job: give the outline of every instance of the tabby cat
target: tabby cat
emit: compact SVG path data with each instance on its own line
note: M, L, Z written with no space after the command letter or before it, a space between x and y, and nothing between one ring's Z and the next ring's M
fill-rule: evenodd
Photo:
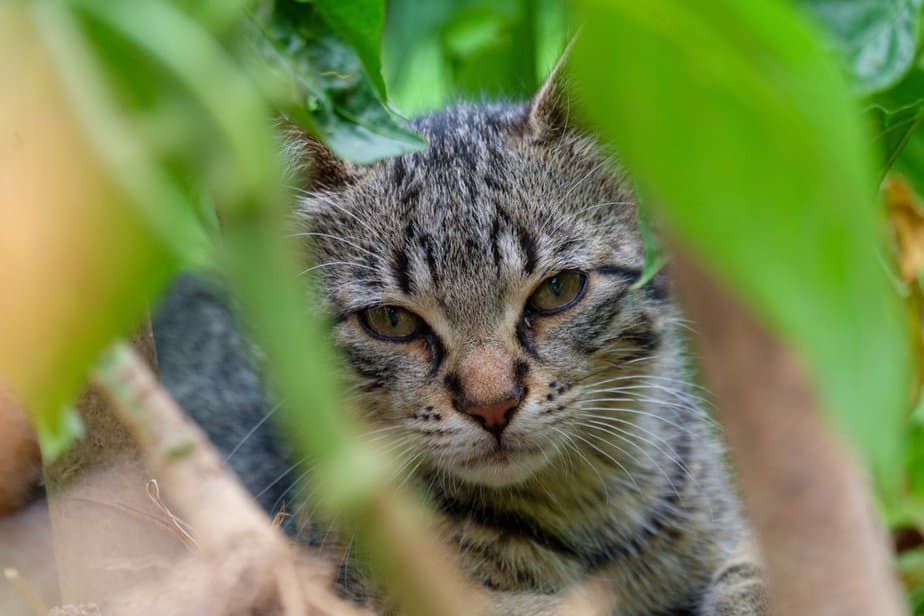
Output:
M429 142L428 149L363 167L341 161L308 137L294 136L289 148L308 168L297 216L311 261L308 267L322 287L326 310L334 317L333 334L354 376L358 404L377 433L392 436L407 460L404 475L421 486L439 513L442 536L456 546L467 572L488 590L498 614L554 613L563 592L593 579L613 593L619 615L663 614L740 615L767 612L759 569L745 549L746 531L725 465L722 446L690 378L684 353L683 322L662 273L639 287L643 253L631 183L614 163L613 156L573 123L557 77L552 77L530 104L462 104L411 122ZM174 349L198 339L172 339L161 330L158 340L165 380L216 439L235 433L215 410L203 411L203 383L183 389L191 372ZM285 494L266 491L295 475L277 445L263 436L258 459L233 447L231 462L249 484L266 507L278 508ZM340 584L349 595L364 596L361 576L345 563ZM253 445L252 429L242 439Z
M757 566L739 555L745 531L723 461L723 451L685 367L681 318L662 275L639 287L643 253L631 183L615 166L611 155L573 122L555 75L529 105L459 105L411 123L429 142L429 148L363 168L342 162L311 140L297 141L309 158L310 179L298 211L312 255L312 269L325 290L326 308L335 318L334 337L357 377L359 404L372 425L391 433L413 460L409 467L441 514L442 533L458 548L468 573L496 594L503 613L536 613L536 595L553 595L589 578L607 580L618 597L618 614L757 614L766 611Z

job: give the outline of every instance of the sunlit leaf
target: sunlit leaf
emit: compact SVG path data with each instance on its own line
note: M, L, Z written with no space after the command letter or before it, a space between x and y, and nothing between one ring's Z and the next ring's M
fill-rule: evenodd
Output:
M70 98L56 45L66 46L72 60L87 51L74 44L76 30L61 7L46 5L27 15L8 5L0 9L0 35L5 53L0 56L0 78L17 95L0 97L0 134L16 136L17 146L0 151L0 339L0 380L26 409L37 428L46 458L60 452L79 427L65 406L83 386L88 368L112 337L132 332L153 295L163 286L177 262L166 243L108 174L96 151L75 99Z
M716 2L692 4L683 0L582 0L585 28L575 50L574 67L587 115L620 150L628 166L674 232L748 303L805 361L817 383L821 400L875 464L879 479L893 488L901 459L902 419L911 399L910 347L904 314L880 264L879 245L885 236L882 217L875 205L876 183L870 138L861 130L859 113L845 80L814 32L790 7L780 2Z

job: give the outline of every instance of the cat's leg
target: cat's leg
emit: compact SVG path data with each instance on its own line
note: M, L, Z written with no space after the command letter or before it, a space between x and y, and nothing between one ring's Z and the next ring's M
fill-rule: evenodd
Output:
M743 542L742 546L718 569L706 591L699 612L700 616L763 616L769 613L765 583L760 563L755 550L751 547L749 542Z

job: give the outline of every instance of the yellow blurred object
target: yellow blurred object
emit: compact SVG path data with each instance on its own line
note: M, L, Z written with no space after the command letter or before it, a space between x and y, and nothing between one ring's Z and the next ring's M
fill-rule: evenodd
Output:
M143 309L145 298L138 281L163 255L135 209L127 205L102 168L70 103L68 93L35 26L34 14L19 3L0 7L0 133L0 355L0 379L26 407L41 436L61 435L63 418L60 407L80 389L90 365L115 333L121 333Z
M898 260L902 279L907 283L916 279L924 263L924 206L907 182L899 176L891 173L886 179L884 190L891 223L895 233L899 251Z

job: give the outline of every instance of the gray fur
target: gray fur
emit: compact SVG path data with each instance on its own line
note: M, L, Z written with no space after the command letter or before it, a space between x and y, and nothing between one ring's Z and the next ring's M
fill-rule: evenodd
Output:
M496 597L496 614L552 614L569 586L603 579L618 599L620 615L660 614L745 615L766 613L762 582L753 558L738 552L746 533L725 467L723 449L689 377L680 316L662 275L640 289L633 286L644 263L632 189L608 153L570 124L552 86L547 86L531 105L460 105L414 121L414 127L430 141L429 149L361 168L341 162L312 140L295 135L287 145L296 167L310 159L298 217L308 256L306 270L320 282L326 310L336 319L332 334L347 360L357 400L377 439L389 434L404 463L402 475L421 486L438 511L443 537L458 548L465 568ZM244 345L215 297L184 281L154 323L165 383L226 453L241 444L231 463L271 513L299 494L304 465L291 465L265 425L251 433L268 407ZM455 376L463 359L488 348L512 364L525 396L499 440L458 409ZM552 317L524 313L527 297L544 278L570 268L588 273L588 291L575 306ZM373 338L357 316L367 306L398 305L417 313L429 326L427 335L402 344ZM351 560L342 562L340 588L358 599L375 595ZM328 531L315 525L307 540L325 544ZM494 459L502 442L507 458Z
M559 593L590 578L609 580L620 599L619 613L763 614L762 584L750 568L747 583L715 584L745 532L723 461L723 450L688 376L679 314L660 276L641 289L633 286L644 263L632 189L612 159L592 138L572 127L549 86L532 105L460 105L414 121L412 126L429 140L429 149L362 168L340 166L313 141L304 142L323 170L303 196L299 213L314 275L320 280L328 310L339 317L333 334L353 369L361 408L372 427L389 430L400 443L411 470L439 510L445 538L458 546L468 572L494 591L505 595L502 610L529 613L536 595ZM502 437L511 454L502 464L484 460L499 447L494 437L454 408L453 378L459 361L483 348L494 349L516 365L527 364L520 385L528 392ZM544 278L573 268L588 273L588 292L577 305L558 315L532 318L523 309L529 295ZM414 312L428 323L430 335L403 344L375 339L360 325L359 311L374 305L397 305Z

